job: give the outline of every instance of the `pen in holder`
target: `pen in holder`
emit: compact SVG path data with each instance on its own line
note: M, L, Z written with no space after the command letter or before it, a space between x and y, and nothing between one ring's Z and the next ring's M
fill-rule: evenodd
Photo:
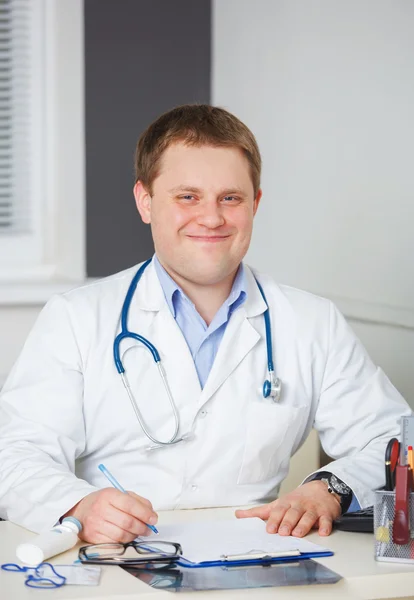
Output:
M396 508L396 491L389 491L379 490L375 492L374 507L375 558L379 561L414 563L414 493L407 493L407 510L399 501Z

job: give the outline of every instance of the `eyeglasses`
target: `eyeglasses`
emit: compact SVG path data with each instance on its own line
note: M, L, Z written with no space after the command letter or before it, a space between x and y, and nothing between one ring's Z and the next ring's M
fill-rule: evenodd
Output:
M134 541L126 544L118 543L96 544L94 545L84 546L79 549L79 559L82 563L95 564L118 565L150 565L154 563L165 565L169 565L179 560L182 555L182 550L181 545L177 543L160 541L142 542Z

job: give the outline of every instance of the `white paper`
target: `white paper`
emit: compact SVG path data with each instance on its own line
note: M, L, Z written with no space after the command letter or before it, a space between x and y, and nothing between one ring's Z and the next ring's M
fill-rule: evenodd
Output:
M159 535L152 534L148 539L163 541L177 542L181 544L183 551L183 556L188 560L196 563L200 562L222 560L222 555L234 555L252 552L274 552L292 550L298 550L302 552L318 552L327 551L327 549L302 538L266 533L266 523L259 518L235 519L228 520L205 522L193 522L159 525Z

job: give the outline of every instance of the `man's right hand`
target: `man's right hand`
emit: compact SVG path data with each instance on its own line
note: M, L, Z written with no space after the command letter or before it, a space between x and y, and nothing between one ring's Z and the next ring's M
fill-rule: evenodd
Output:
M152 532L146 527L146 523L153 525L157 524L158 516L153 509L150 501L132 492L125 493L113 488L106 488L89 494L63 516L72 516L78 519L82 525L82 530L78 537L89 543L130 542L140 535L148 535Z

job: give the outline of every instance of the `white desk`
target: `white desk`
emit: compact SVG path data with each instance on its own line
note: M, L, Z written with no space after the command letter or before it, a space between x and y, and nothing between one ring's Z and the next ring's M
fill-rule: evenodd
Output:
M335 600L352 599L414 598L414 565L377 563L373 556L373 536L369 534L354 534L342 532L334 532L330 537L321 539L317 533L312 533L308 539L328 547L335 552L334 556L317 560L343 576L343 580L334 585L325 585L299 586L245 590L202 592L192 592L183 594L183 600L202 600L207 594L211 600L262 599L271 598L299 600L304 597L308 600L325 599ZM95 587L67 586L53 590L28 589L24 584L24 574L5 572L0 570L0 600L23 600L36 598L36 600L67 600L71 599L82 600L91 599L98 600L129 600L133 598L137 600L172 600L172 593L153 589L117 567L104 567L100 585ZM33 534L8 522L0 522L0 563L15 562L14 550L19 542L28 540ZM215 520L227 518L235 513L232 509L208 509L202 510L160 512L159 528L162 533L162 523L196 520ZM77 557L77 550L73 549L50 562L69 564Z

